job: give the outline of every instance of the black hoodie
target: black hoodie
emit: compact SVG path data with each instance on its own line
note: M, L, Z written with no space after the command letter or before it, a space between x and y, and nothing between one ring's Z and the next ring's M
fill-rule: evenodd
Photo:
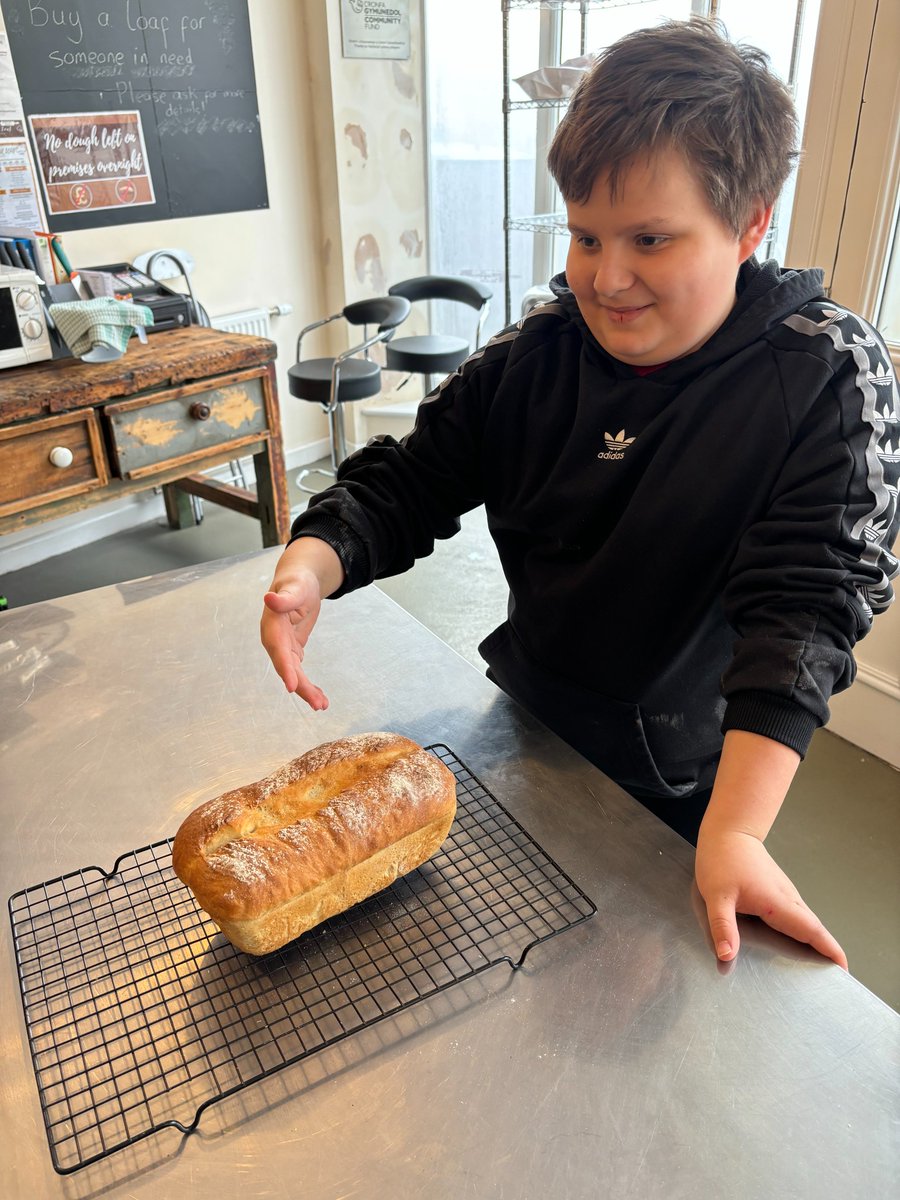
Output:
M824 298L819 271L787 271L751 260L741 269L736 307L716 334L696 352L643 376L607 354L588 330L562 275L552 282L555 298L491 340L421 404L414 430L402 441L378 437L342 464L338 484L317 496L293 525L294 536L319 536L336 548L346 571L342 593L403 570L459 529L458 515L483 503L510 589L509 619L480 646L494 680L619 783L637 792L676 797L710 785L726 729L748 729L804 752L815 728L828 720L827 698L853 681L852 646L891 599L900 432L896 386L884 344L866 323Z

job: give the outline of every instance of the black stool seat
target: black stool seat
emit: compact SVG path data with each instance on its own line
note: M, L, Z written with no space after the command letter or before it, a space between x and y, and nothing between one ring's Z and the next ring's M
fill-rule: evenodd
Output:
M390 370L430 374L447 374L455 370L469 356L470 344L465 339L448 335L432 334L393 339L386 347L386 367Z
M331 447L331 470L324 468L303 469L297 477L297 487L311 493L318 490L305 484L305 478L314 473L334 477L340 463L348 456L343 426L343 403L377 395L381 389L381 366L369 357L369 351L375 344L388 341L410 311L410 303L405 297L388 295L352 302L339 312L305 326L297 338L296 363L287 371L290 395L320 405L327 414ZM342 317L350 326L364 326L364 340L334 357L303 359L301 352L303 339L310 332L338 320ZM377 325L377 332L369 336L368 325Z
M300 399L329 405L334 358L315 358L298 362L288 369L289 390L292 395ZM381 367L373 360L350 357L340 364L338 403L366 398L377 394L381 387Z
M454 372L470 354L470 341L457 335L430 333L394 339L386 345L386 367L391 370L424 376L425 392L430 392L438 378ZM394 297L405 297L411 304L418 301L438 301L464 305L478 312L478 323L475 332L475 348L479 346L492 292L487 286L475 280L462 277L429 275L409 279L393 285L388 294Z

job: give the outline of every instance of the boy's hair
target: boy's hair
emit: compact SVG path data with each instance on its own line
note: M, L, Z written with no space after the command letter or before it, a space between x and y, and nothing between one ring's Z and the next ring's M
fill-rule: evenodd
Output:
M636 156L670 148L680 152L700 183L713 210L737 237L745 231L757 202L774 203L797 157L798 122L790 92L770 70L768 56L753 46L730 44L718 22L694 19L686 22L673 21L631 33L601 52L577 88L554 137L548 157L548 166L566 200L585 204L599 175L607 173L611 196L615 198L622 173Z

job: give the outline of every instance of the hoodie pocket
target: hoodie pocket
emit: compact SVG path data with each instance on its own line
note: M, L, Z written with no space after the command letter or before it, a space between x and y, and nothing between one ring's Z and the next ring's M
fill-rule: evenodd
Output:
M508 694L565 741L621 786L627 789L672 798L688 795L697 788L698 773L690 762L680 763L676 777L666 781L650 751L639 704L602 695L573 681L561 679L530 658L507 622L481 643L478 650L489 664L489 677Z

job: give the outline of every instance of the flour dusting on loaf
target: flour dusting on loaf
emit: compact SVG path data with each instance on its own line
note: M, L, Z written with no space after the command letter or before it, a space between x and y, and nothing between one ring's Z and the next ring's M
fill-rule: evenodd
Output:
M318 746L259 781L210 800L189 814L178 831L173 848L173 868L231 942L250 953L263 954L284 945L315 925L363 900L423 863L439 849L452 823L456 808L455 778L443 763L409 739L381 731L348 737Z

